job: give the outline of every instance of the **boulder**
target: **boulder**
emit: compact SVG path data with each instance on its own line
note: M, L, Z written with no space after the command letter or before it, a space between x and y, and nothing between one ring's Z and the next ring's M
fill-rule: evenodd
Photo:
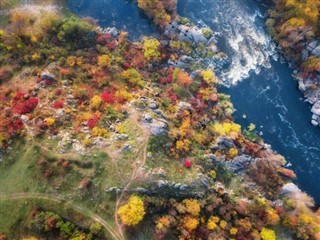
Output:
M45 71L41 73L41 79L44 80L55 81L56 78L52 73Z
M308 44L307 49L310 53L311 52L316 48L318 44L317 41L312 41L312 42Z
M192 30L191 28L191 33L193 41L198 44L199 43L203 43L207 42L207 40L203 34L202 31L197 29L198 28L193 28Z
M150 102L149 104L149 108L153 110L158 108L158 104L155 102Z
M311 111L312 113L318 116L320 116L320 100L319 100L312 106Z
M253 160L250 156L246 155L242 155L235 157L232 161L228 161L224 162L225 167L230 170L236 173L243 171L252 161Z
M108 140L102 137L96 137L91 140L93 140L93 144L98 147L100 148L107 147L111 145L110 142L106 141Z
M85 148L77 141L75 141L72 145L73 150L77 153L83 155L85 152Z
M153 121L150 125L150 129L152 134L156 136L161 135L165 135L167 133L168 129L168 125L166 121L164 120L153 120Z
M217 159L217 157L213 154L205 154L204 157L210 159L212 161L216 161Z
M192 111L192 107L190 103L184 102L180 101L182 102L179 102L177 106L178 106L178 112L183 112L181 111L187 110Z
M29 117L26 115L21 115L21 117L20 117L23 123L27 123L29 121Z
M145 114L143 117L143 121L145 121L147 123L151 123L152 122L152 118L149 114Z
M115 140L120 141L127 140L128 139L128 135L126 134L119 134L115 133L113 136Z
M126 151L131 150L132 146L131 148L131 145L127 144L122 145L124 146L118 151L121 153L122 153Z
M217 142L219 149L222 149L234 147L234 141L230 138L224 137L220 137Z
M283 185L282 189L282 193L284 194L288 194L301 193L301 190L293 183L288 183L284 185Z
M317 121L312 119L311 122L312 125L314 126L318 126L319 124Z

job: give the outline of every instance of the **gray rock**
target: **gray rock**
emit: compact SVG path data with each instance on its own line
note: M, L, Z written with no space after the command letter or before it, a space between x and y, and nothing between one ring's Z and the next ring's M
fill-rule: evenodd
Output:
M25 115L21 115L21 117L20 117L23 123L27 123L29 121L29 117Z
M162 188L162 187L166 186L168 182L163 180L159 180L157 183L158 187Z
M180 191L184 191L188 189L188 185L182 184L184 185L181 185L179 189Z
M111 145L110 142L107 141L107 139L100 137L97 137L93 138L93 144L98 147L102 148L103 147L107 147Z
M156 136L161 135L165 135L167 133L168 129L168 125L166 121L162 120L153 120L153 121L150 125L151 133Z
M219 149L222 149L234 147L234 143L232 139L230 138L224 137L220 137L218 141L217 142Z
M318 101L312 106L311 111L313 114L320 116L320 100Z
M126 134L119 134L115 133L113 136L115 140L120 141L127 140L128 139L128 135Z
M210 159L212 161L216 161L217 159L215 155L213 154L205 154L204 157Z
M312 125L314 126L318 126L319 124L317 121L312 119L311 122Z
M62 83L64 86L70 86L71 83L70 80L63 80Z
M227 169L228 169L236 173L243 171L252 161L253 160L250 156L246 155L241 155L234 158L234 159L230 161L226 161L223 163Z
M149 191L147 189L140 187L139 187L135 189L137 192L142 193L146 193Z
M41 75L41 79L44 80L55 81L56 78L52 73L48 72L44 71L46 72L42 72Z
M184 55L182 56L181 57L181 61L183 62L187 62L188 63L194 60L193 58L185 55Z
M301 193L301 190L293 183L288 183L284 185L283 185L282 189L282 193L285 194Z
M312 116L312 120L318 120L318 116L314 114Z
M183 112L181 111L187 110L191 111L192 109L192 107L190 103L184 102L183 103L182 101L178 103L178 112Z
M143 120L148 123L151 123L152 121L152 117L148 114L146 114L143 116Z
M318 44L317 41L312 41L309 45L308 43L307 49L310 53L311 52L316 48Z
M78 141L74 141L72 145L73 150L77 153L83 155L85 153L85 149Z
M39 84L35 84L34 89L36 91L38 91L39 90L41 86Z
M207 42L207 40L204 36L201 30L192 29L191 32L192 37L194 42L197 43L203 43Z
M155 102L150 102L149 104L149 108L153 110L158 108L158 104Z
M204 187L208 187L209 183L208 179L204 178L202 178L201 177L200 182Z
M152 111L154 112L154 113L162 117L165 117L165 115L161 109L156 109Z
M312 104L313 104L320 100L320 89L306 89L308 90L304 91L304 95L306 99L306 101ZM307 88L308 87L311 85L307 85L309 83L306 83Z
M320 43L312 52L311 54L319 58L320 58Z
M127 144L122 145L124 146L119 150L120 153L124 153L123 152L131 150L132 146L131 148L131 145L130 145L126 143Z

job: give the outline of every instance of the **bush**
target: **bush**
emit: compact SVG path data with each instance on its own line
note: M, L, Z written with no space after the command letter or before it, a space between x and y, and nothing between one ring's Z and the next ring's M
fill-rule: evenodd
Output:
M95 38L94 30L93 26L88 23L89 22L82 21L75 17L69 17L71 18L66 18L62 20L59 24L57 38L58 36L58 40L64 43L69 43L75 47L78 48L83 48L91 46L94 42Z

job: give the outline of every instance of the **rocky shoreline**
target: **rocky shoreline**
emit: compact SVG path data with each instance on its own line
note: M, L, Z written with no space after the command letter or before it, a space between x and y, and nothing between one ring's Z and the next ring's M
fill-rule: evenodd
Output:
M298 81L298 85L299 89L303 94L306 102L310 103L312 106L311 111L313 115L312 116L311 124L320 127L320 89L315 86L320 84L320 71L316 74L311 74L306 77L302 77L302 72L298 70L294 70L293 77ZM307 59L311 56L316 56L314 57L320 58L320 40L314 40L306 46L302 53L302 59L303 61Z
M266 25L270 34L279 45L280 50L283 54L289 63L289 67L293 69L293 77L297 80L299 89L303 93L306 102L310 103L312 106L311 110L312 114L311 125L320 127L320 49L319 26L319 10L320 5L319 1L309 1L301 3L294 1L282 1L276 0L273 5L269 9L269 17L266 22Z

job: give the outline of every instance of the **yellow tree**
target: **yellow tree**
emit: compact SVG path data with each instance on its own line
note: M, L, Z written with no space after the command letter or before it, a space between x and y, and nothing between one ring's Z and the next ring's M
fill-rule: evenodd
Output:
M161 44L160 43L158 40L152 37L150 38L144 37L143 40L143 47L144 57L149 61L159 61L160 59L161 54L160 53L159 48Z
M205 82L208 84L217 83L217 81L216 77L214 73L211 69L206 69L208 70L202 70L200 73L200 74Z
M131 196L128 202L124 205L119 208L117 212L121 220L125 225L132 226L138 224L143 218L145 214L144 202L143 201L139 196Z
M261 233L260 231L260 236L262 240L276 240L276 236L274 230L266 228L262 228Z

